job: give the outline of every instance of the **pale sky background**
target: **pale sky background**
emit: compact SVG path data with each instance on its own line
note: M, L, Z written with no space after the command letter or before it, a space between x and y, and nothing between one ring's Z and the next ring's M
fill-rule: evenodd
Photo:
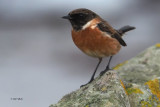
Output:
M0 85L0 107L47 107L51 104L55 103L66 94L77 89L79 89L80 85L84 84L89 81L98 60L88 56L81 52L74 44L71 37L71 26L68 21L61 19L61 17L68 14L71 10L79 8L87 8L92 10L98 14L104 19L108 21L114 28L119 28L125 25L135 26L137 29L126 34L124 38L128 46L121 49L121 50L117 55L113 57L111 64L112 67L135 56L142 51L150 46L160 42L160 16L159 12L160 8L160 1L142 0L122 0L124 1L116 0L52 0L0 0ZM106 57L98 70L97 75L104 69L108 61ZM11 100L11 98L24 98L20 101L16 100Z

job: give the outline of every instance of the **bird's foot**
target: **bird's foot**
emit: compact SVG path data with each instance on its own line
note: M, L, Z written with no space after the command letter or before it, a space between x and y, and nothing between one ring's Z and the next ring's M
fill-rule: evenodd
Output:
M81 88L91 83L94 79L92 79L87 83L85 84L80 86L80 88Z
M107 71L111 70L113 70L108 67L107 66L105 70L100 72L100 76L104 75Z

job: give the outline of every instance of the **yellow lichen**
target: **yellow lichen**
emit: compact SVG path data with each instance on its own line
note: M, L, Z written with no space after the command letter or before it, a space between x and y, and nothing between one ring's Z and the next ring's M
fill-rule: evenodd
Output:
M152 107L152 106L149 102L145 101L141 101L141 107Z
M106 91L107 89L104 85L101 90L102 91Z
M154 96L149 96L148 100L146 101L142 101L140 102L141 106L142 107L160 107L160 103L158 99Z
M139 94L143 94L143 92L138 88L134 88L136 87L132 88L127 88L126 90L128 94L129 95L133 93Z
M89 107L89 105L84 106L87 107Z
M148 86L151 91L153 95L157 96L157 97L159 100L160 102L160 89L159 80L157 79L153 80L151 80L145 83L145 85L149 85Z
M123 83L121 79L120 82L125 91L126 94L128 95L128 94L125 87L124 83Z
M160 43L157 43L155 46L159 48L160 48Z
M119 64L112 68L115 70L119 69L119 68L128 62L129 61L125 61Z

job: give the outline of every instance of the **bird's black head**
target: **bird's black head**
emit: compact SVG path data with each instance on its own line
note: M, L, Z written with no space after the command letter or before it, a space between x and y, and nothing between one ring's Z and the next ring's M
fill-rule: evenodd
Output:
M77 30L81 30L84 25L91 20L99 16L95 14L97 13L92 12L92 11L87 9L81 8L82 9L77 9L72 11L66 16L65 16L61 18L68 19L70 21L73 28L73 29L79 31Z

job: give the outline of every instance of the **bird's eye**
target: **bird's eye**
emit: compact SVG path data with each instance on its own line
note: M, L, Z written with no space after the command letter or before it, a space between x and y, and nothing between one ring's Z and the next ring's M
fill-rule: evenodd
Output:
M83 14L79 14L80 17L83 17Z
M80 19L81 18L84 18L86 16L83 14L79 14Z

